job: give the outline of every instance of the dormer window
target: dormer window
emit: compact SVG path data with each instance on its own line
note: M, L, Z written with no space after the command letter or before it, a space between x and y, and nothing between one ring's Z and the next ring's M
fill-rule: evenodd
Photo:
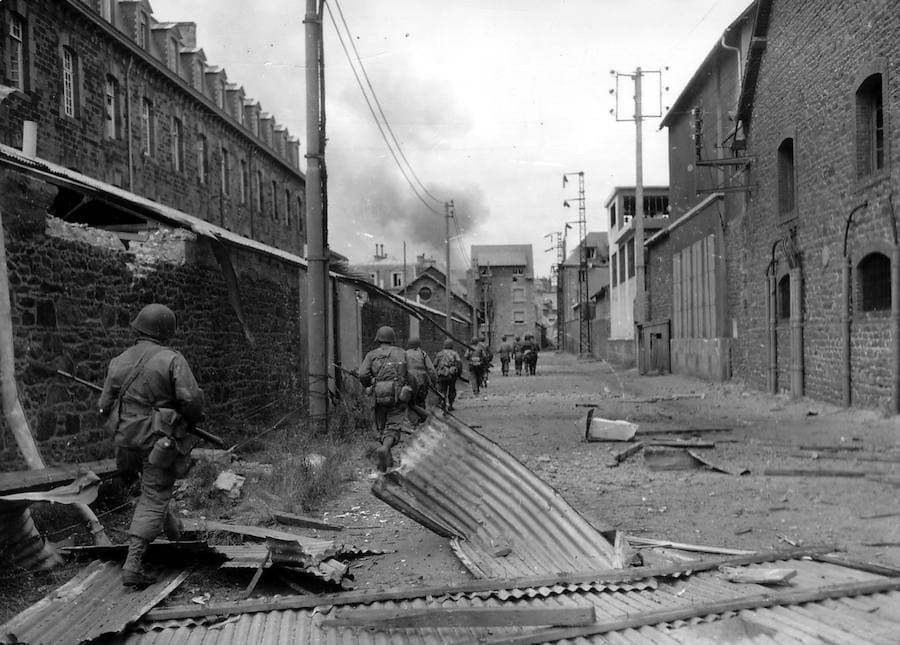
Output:
M512 274L515 276L524 276L525 274L525 267L523 266L514 266L513 269Z
M176 74L179 73L179 45L177 39L171 37L170 41L169 52L169 66Z
M141 12L139 13L138 42L139 46L145 50L149 50L149 21L146 13Z

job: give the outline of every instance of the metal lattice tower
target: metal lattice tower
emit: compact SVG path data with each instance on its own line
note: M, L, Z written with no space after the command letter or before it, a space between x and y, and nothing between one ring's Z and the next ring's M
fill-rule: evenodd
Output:
M588 354L592 351L590 319L589 312L588 271L586 238L587 234L585 189L584 184L584 172L580 171L576 173L567 173L567 175L578 175L578 198L568 199L563 204L568 207L570 201L578 201L579 252L579 267L577 279L577 299L579 306L579 354Z
M565 262L566 256L565 247L565 237L564 232L555 232L545 235L545 238L550 238L552 244L551 248L545 251L556 251L557 257L557 263L551 267L551 273L555 275L556 281L557 337L556 342L558 351L563 351L565 348L565 319L563 314L565 299L564 285L565 281Z

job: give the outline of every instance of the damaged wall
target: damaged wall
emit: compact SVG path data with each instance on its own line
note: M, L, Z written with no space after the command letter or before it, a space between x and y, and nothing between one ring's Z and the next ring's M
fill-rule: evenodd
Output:
M295 408L304 398L306 330L299 308L305 293L305 273L295 265L264 255L229 247L239 286L245 317L256 344L251 348L229 299L225 279L208 242L184 231L156 231L147 242L128 242L128 249L113 233L67 224L44 214L56 191L53 187L6 172L0 173L0 201L6 233L19 385L23 406L48 463L94 459L112 455L109 433L101 428L95 411L97 393L67 379L47 375L29 365L29 359L64 370L97 384L103 383L107 361L135 340L129 322L144 304L154 301L166 303L177 312L179 332L170 344L186 356L207 396L209 419L204 426L217 433L239 426L238 418L250 409L278 398L283 409ZM11 467L19 458L8 431L0 420L0 466Z

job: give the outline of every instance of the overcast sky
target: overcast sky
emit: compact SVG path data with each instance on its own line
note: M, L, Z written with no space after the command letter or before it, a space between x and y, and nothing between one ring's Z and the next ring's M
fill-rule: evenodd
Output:
M585 171L588 230L605 230L604 204L614 186L635 184L634 122L618 122L609 111L616 106L611 71L664 70L662 108L672 103L724 30L751 0L345 0L329 2L340 25L339 5L384 112L417 178L439 201L453 199L463 238L453 242L452 265L460 268L473 244L532 243L537 275L547 275L555 256L545 235L563 229L565 221L577 218L577 209L563 209L563 199L577 196L576 184L562 185L562 173ZM429 210L408 186L381 137L326 12L325 27L330 247L357 262L369 260L377 242L398 259L406 240L408 258L424 252L443 263L444 219ZM304 0L150 0L157 21L196 21L199 42L210 64L217 65L305 145ZM644 184L666 184L668 179L665 131L658 131L659 119L647 119L644 129ZM622 117L633 115L633 87L620 78L619 108ZM653 77L646 78L643 92L648 102L659 88ZM425 201L442 212L443 208L424 194ZM570 231L569 248L578 242Z

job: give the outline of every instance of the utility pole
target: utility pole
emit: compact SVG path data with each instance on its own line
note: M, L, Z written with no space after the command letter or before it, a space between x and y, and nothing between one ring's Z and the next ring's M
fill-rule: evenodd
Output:
M452 310L451 301L451 261L450 244L451 240L450 233L450 219L455 216L454 209L454 203L452 199L450 202L445 203L445 219L446 233L445 246L445 266L446 270L445 277L445 317L446 331L453 334L451 314Z
M322 25L322 0L306 0L305 31L306 88L307 166L305 191L307 206L308 231L307 312L309 416L312 430L328 430L328 306L329 264L327 238L327 218L324 207L324 131L323 98L320 94L323 70Z
M564 207L570 207L570 201L578 201L579 251L579 268L577 278L577 286L579 309L579 354L590 354L592 350L590 322L588 300L589 299L587 254L586 239L587 234L586 219L586 205L584 181L584 171L563 174L563 185L565 186L570 175L578 175L578 197L565 200Z
M624 77L634 81L634 114L629 118L620 118L618 111L618 101L616 101L616 109L611 111L616 113L616 121L634 120L636 132L635 155L635 193L634 238L635 290L634 315L636 354L641 350L640 330L647 317L646 270L646 257L644 245L644 213L642 147L642 122L645 117L661 117L662 97L661 70L643 70L638 66L633 73L619 73L612 69L611 75L615 76L617 87L619 78ZM643 99L643 78L649 75L656 75L659 86L659 107L651 113L645 111ZM638 366L642 364L638 355ZM617 89L610 91L617 94Z

